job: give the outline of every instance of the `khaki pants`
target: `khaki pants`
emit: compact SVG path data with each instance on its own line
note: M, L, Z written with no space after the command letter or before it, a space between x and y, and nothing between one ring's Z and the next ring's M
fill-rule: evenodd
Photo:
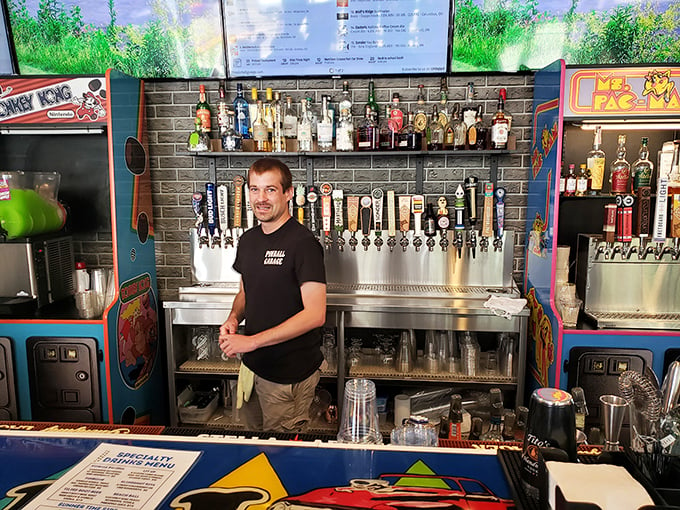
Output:
M242 411L247 429L254 431L301 432L308 426L310 421L309 410L315 395L315 390L320 378L320 371L318 370L308 378L298 383L292 384L280 384L272 382L255 375L254 380L254 388L249 400L243 404Z

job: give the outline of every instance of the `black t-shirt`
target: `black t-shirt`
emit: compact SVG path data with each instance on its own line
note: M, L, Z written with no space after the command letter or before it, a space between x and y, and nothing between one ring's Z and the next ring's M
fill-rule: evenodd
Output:
M326 282L322 247L310 231L291 218L272 234L265 234L259 225L245 232L239 242L234 269L241 274L246 298L245 311L245 331L249 336L280 324L303 309L300 287L305 281ZM291 384L302 381L314 373L322 363L323 357L320 349L321 341L321 328L316 328L300 336L278 344L260 348L244 354L243 361L255 374L270 381L282 384Z

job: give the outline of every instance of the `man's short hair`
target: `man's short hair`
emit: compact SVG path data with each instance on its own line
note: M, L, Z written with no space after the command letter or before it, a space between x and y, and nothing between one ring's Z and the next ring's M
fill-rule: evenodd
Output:
M255 161L250 167L248 173L248 185L249 183L249 177L251 172L259 175L260 174L270 171L278 171L280 175L280 179L283 191L285 191L292 187L292 183L293 181L291 172L288 166L276 158L262 158Z

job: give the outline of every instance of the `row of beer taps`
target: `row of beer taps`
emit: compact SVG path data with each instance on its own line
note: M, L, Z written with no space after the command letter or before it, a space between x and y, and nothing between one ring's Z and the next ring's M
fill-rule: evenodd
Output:
M630 195L617 195L615 204L605 204L605 219L603 229L604 239L599 243L595 255L595 259L602 255L605 260L611 260L619 253L622 260L630 260L633 254L637 253L637 260L645 260L648 256L653 255L655 260L660 261L666 254L670 255L670 259L676 261L680 258L680 237L667 237L667 212L664 201L657 199L654 216L650 223L650 211L648 194L639 192L637 197ZM637 198L638 205L635 232L633 232L633 208Z
M424 246L431 252L438 245L442 251L447 251L449 246L453 246L461 258L464 246L472 258L476 257L477 249L486 253L491 245L495 251L502 252L503 244L505 209L505 189L488 182L484 184L481 228L478 241L477 192L479 180L471 175L455 189L453 204L453 229L447 198L441 195L435 204L426 202L424 195L396 195L394 191L375 187L369 196L345 195L342 189L334 189L328 182L318 186L299 184L295 187L294 197L289 204L291 215L311 230L328 251L334 246L342 252L347 244L355 252L360 244L365 252L373 245L379 252L385 244L391 253L398 245L405 252L410 243L417 252ZM226 184L206 183L205 193L198 191L191 196L199 245L212 248L236 246L241 233L255 225L256 220L244 189L245 179L237 175L232 182L232 194ZM245 223L242 216L244 203L246 214ZM412 230L412 240L406 235ZM397 237L397 224L400 233Z

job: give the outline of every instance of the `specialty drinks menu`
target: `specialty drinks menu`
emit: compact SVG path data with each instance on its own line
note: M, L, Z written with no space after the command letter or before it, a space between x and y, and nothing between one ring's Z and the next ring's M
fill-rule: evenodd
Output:
M229 78L237 77L326 75L331 76L362 74L413 74L446 73L449 56L450 0L278 0L224 0L224 14Z

